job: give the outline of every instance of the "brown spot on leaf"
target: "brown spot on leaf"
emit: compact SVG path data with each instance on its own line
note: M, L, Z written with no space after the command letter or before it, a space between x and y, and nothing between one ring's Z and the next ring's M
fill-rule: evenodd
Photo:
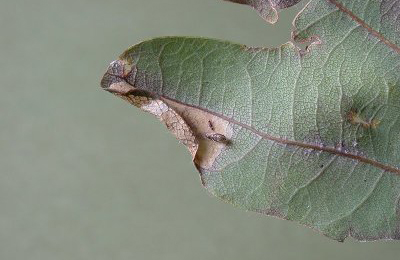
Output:
M205 137L215 142L222 143L227 145L230 144L230 140L227 139L224 135L216 133L206 133Z
M350 123L363 126L365 128L373 128L373 129L377 128L380 123L381 122L377 119L374 119L366 120L363 118L361 116L356 110L350 110L348 114L347 113L347 117Z
M213 124L211 120L208 121L210 129L213 131L215 131L214 125Z
M227 142L217 142L207 137L210 136L210 130L209 121L213 122L213 127L216 135L224 136L227 141L232 137L232 131L228 121L196 108L184 105L168 99L163 99L164 102L181 116L189 127L199 144L197 152L194 157L195 164L204 169L211 168L216 158L226 146Z
M102 81L102 87L106 90L118 96L139 108L152 114L162 121L175 137L189 149L197 168L207 169L211 167L217 157L229 142L232 135L232 131L228 121L194 107L189 106L164 97L155 95L139 89L128 83L125 79L130 73L126 64L122 61L116 61L111 64L112 68L108 70L106 74L107 80Z

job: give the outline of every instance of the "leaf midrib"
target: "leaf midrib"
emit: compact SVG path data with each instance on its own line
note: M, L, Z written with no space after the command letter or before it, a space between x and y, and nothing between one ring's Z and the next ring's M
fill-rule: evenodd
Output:
M167 100L175 102L185 106L200 110L207 113L211 114L227 121L230 123L235 124L244 128L258 135L262 138L268 140L288 145L295 146L306 149L310 149L329 153L348 158L362 162L383 170L386 172L391 172L400 175L400 169L377 161L369 158L352 153L337 149L333 147L324 146L292 140L285 139L266 134L258 130L253 127L218 113L209 110L205 108L194 105L188 104L172 98L162 95L158 97L162 100ZM130 84L129 82L126 83Z

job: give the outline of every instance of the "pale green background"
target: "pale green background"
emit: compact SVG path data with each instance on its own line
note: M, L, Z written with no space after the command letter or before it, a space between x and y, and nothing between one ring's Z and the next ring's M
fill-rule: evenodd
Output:
M134 108L99 88L99 81L108 64L129 46L143 40L162 35L194 35L226 39L251 45L273 46L289 40L291 23L296 9L283 13L280 22L274 27L266 24L249 8L216 0L20 0L0 1L0 77L1 81L0 110L0 259L68 260L113 259L311 259L400 259L400 242L357 243L351 240L341 244L297 224L238 210L209 195L202 187L187 151L153 118Z

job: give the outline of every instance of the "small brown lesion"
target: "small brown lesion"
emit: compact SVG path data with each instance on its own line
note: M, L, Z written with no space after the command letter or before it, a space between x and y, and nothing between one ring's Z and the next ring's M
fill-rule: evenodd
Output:
M208 120L208 124L210 129L213 131L215 131L215 128L211 120Z
M207 133L206 132L205 137L215 142L227 145L228 145L232 142L230 140L225 137L227 136L217 133Z
M380 123L380 120L379 120L375 118L367 120L361 116L359 112L357 110L353 109L349 111L347 115L347 118L351 124L360 125L365 128L367 128L376 129Z
M208 139L212 141L226 145L232 144L231 143L231 142L225 135L218 133L215 132L216 130L214 125L212 121L210 120L208 120L208 125L210 129L213 132L207 133L205 133L204 136Z

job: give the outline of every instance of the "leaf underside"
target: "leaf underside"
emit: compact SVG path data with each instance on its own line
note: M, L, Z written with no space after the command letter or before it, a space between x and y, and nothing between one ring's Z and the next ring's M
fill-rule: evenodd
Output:
M276 48L252 48L228 42L198 38L172 37L154 39L139 44L129 49L110 65L102 80L102 87L159 118L168 128L190 151L204 187L216 196L241 208L298 222L320 231L327 236L340 241L349 236L359 240L400 239L400 29L400 1L384 0L365 1L337 0L312 0L295 19L293 37L296 42L313 41L304 52L290 42ZM231 0L238 3L247 4L255 8L264 4L266 8L285 8L299 1ZM278 6L279 2L287 4Z
M278 19L278 10L290 7L296 4L302 0L226 0L224 1L228 1L241 4L245 4L250 6L257 11L262 18L266 21L272 24L276 23Z

